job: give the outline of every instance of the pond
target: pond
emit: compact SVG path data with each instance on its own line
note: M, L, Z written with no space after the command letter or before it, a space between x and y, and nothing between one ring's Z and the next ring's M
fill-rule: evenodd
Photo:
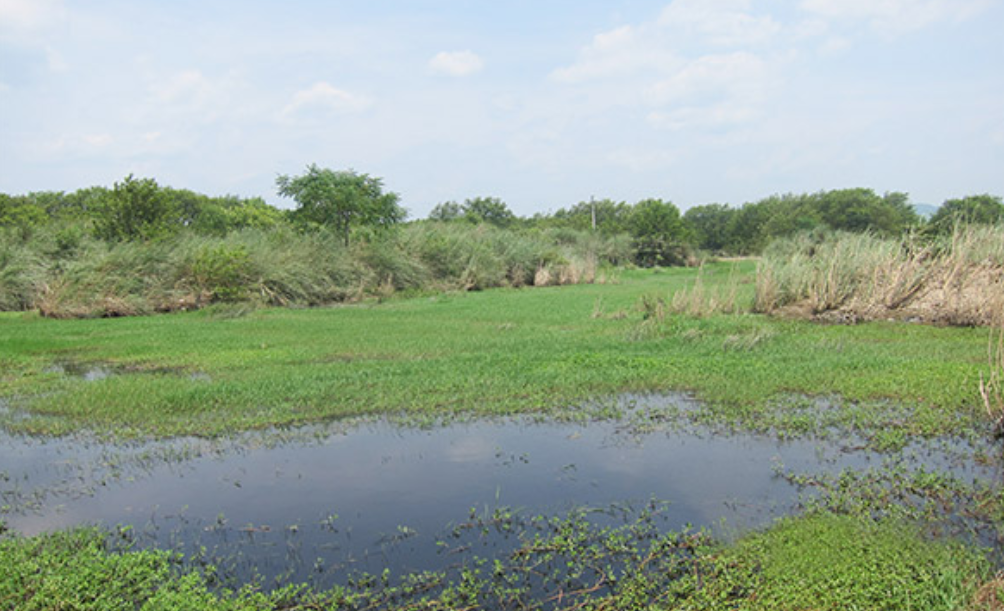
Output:
M453 423L422 430L381 422L242 435L222 441L187 439L114 446L85 439L37 439L0 435L0 488L3 519L10 529L27 535L83 524L127 527L140 545L172 549L224 565L238 582L258 575L265 585L291 579L323 586L340 583L355 572L440 570L458 562L457 550L490 556L509 547L505 536L479 538L475 544L450 541L457 527L503 508L527 516L567 512L583 506L595 508L602 519L613 520L655 500L666 502L661 514L667 528L714 527L723 535L766 524L798 508L803 494L778 472L830 473L879 465L884 457L846 444L808 439L781 442L771 437L722 433L691 426L651 430L622 421L564 422L500 420ZM951 456L926 450L923 462L973 477L989 477L991 467L957 466ZM682 394L631 397L635 408L671 406L690 410L696 403Z

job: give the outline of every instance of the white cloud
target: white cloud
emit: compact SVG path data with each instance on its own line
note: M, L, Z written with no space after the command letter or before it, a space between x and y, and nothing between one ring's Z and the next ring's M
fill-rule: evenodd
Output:
M755 108L731 101L716 104L686 107L662 111L652 111L647 118L648 122L656 128L676 131L695 128L708 128L733 127L748 123L758 117L758 112Z
M704 41L715 45L732 46L754 45L769 42L781 32L781 25L769 16L757 16L750 13L751 4L750 0L674 0L663 10L658 20L660 26L678 29L696 34Z
M153 72L146 76L149 82L147 98L139 105L137 118L141 123L158 130L167 129L164 122L179 121L171 130L176 131L196 124L203 125L215 122L223 118L232 118L244 112L250 98L244 94L245 84L238 76L231 74L208 76L198 69L185 69L163 77Z
M610 31L597 34L589 45L580 50L579 59L572 65L554 70L550 76L557 81L567 83L576 83L601 78L624 76L639 72L658 71L675 68L681 61L654 29L646 25L640 27L624 26Z
M991 5L990 0L802 0L801 9L831 19L858 21L865 21L874 29L886 34L895 34L919 29L939 21L962 21L972 17Z
M432 73L456 77L463 77L472 75L482 70L484 66L483 60L476 54L469 50L454 52L448 52L444 51L437 54L429 61L428 65Z
M326 82L317 82L309 88L297 92L292 96L292 100L280 111L280 118L287 120L307 120L333 114L338 115L357 113L367 109L373 104L369 98L339 89Z
M0 36L19 36L30 35L61 21L65 14L62 3L57 0L0 0Z
M619 79L616 86L590 92L589 104L595 106L597 96L606 100L607 108L623 106L651 126L670 129L707 128L748 123L762 114L773 91L779 90L789 52L776 50L785 47L781 42L790 43L791 34L772 18L753 15L749 0L676 0L665 7L656 21L624 26L596 35L589 46L582 49L576 62L552 72L552 78L560 83L575 84L600 79Z
M691 62L683 68L666 79L657 82L648 89L647 100L656 105L670 104L691 99L697 101L712 96L724 96L741 98L745 101L752 102L758 101L764 97L769 75L769 69L764 59L747 52L705 56Z

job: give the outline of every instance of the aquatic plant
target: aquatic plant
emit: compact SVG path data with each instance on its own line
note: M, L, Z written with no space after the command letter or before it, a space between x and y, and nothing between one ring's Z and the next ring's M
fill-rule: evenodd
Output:
M351 609L387 610L408 608L561 610L586 609L620 609L789 610L811 608L948 611L990 599L987 564L976 551L963 545L927 540L914 529L898 521L874 521L822 513L787 519L764 531L751 533L729 546L702 532L664 530L659 519L661 503L651 502L631 514L599 512L584 507L565 516L522 516L504 508L473 514L452 537L438 543L448 553L485 532L506 532L516 536L516 547L494 557L468 556L452 570L411 572L404 575L353 573L344 584L321 590L302 584L280 584L267 593L253 583L231 588L221 587L218 572L211 564L192 563L172 552L134 549L129 531L104 532L91 528L27 538L5 537L0 545L0 605L28 611L56 608L106 610L126 608L210 610Z

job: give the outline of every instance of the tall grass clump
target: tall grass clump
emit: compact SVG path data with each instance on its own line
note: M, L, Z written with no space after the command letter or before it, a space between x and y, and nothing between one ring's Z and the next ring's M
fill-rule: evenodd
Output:
M199 308L217 302L248 302L266 305L319 304L345 300L359 291L358 287L371 281L373 274L349 255L336 237L324 232L302 235L288 229L267 231L247 229L219 238L186 232L171 238L148 242L130 241L114 243L90 242L81 254L58 270L50 270L43 290L37 294L31 307L37 307L44 316L63 317L122 316Z
M382 298L402 290L465 290L594 282L599 266L622 257L617 241L570 231L564 238L540 232L518 232L485 224L428 222L408 224L393 231L364 235L347 247L342 237L324 229L304 232L286 225L268 229L243 229L216 236L186 231L152 240L105 242L74 228L40 232L27 238L11 232L0 234L0 310L38 309L43 315L54 317L108 317L194 309L221 302L271 306L304 305L309 306L359 300L370 296Z
M869 234L815 232L776 242L767 249L757 271L755 310L766 313L783 313L851 321L889 318L919 320L950 325L989 325L1004 308L1004 225L992 226L959 226L950 236L931 238L912 235L897 239L885 239Z
M46 258L38 243L31 244L25 242L19 232L12 230L0 230L0 310L21 310L31 308L35 296L45 283Z
M709 280L710 274L720 272L719 268L710 273L706 266L702 265L692 285L688 288L675 292L670 301L669 310L674 313L697 317L702 317L717 314L733 314L750 311L750 301L740 285L740 274L735 266L730 267L726 282Z
M432 272L436 283L452 288L470 290L507 286L511 287L587 283L595 281L599 265L618 262L621 255L618 238L607 239L572 230L557 232L519 232L501 229L488 224L476 225L461 222L445 223L432 222L413 224L404 229L402 238Z

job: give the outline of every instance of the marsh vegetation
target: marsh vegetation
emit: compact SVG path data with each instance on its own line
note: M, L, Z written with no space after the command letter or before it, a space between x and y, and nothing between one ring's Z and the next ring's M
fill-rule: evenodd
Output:
M491 197L438 207L437 219L382 227L354 216L336 231L306 213L287 217L260 202L203 200L131 178L108 193L2 201L0 247L0 345L0 417L6 455L0 468L0 609L640 608L673 609L1000 609L1004 511L998 433L1003 409L1004 227L956 225L977 202L992 213L997 199L959 200L926 227L910 220L903 198L855 190L773 198L732 211L709 209L682 216L666 202L594 203L533 220L516 218ZM759 260L715 261L698 253L724 217L750 220L716 251L764 254ZM97 217L48 223L30 214L37 201L81 203ZM132 218L136 201L150 203L150 218ZM174 228L178 210L189 210L186 223Z

